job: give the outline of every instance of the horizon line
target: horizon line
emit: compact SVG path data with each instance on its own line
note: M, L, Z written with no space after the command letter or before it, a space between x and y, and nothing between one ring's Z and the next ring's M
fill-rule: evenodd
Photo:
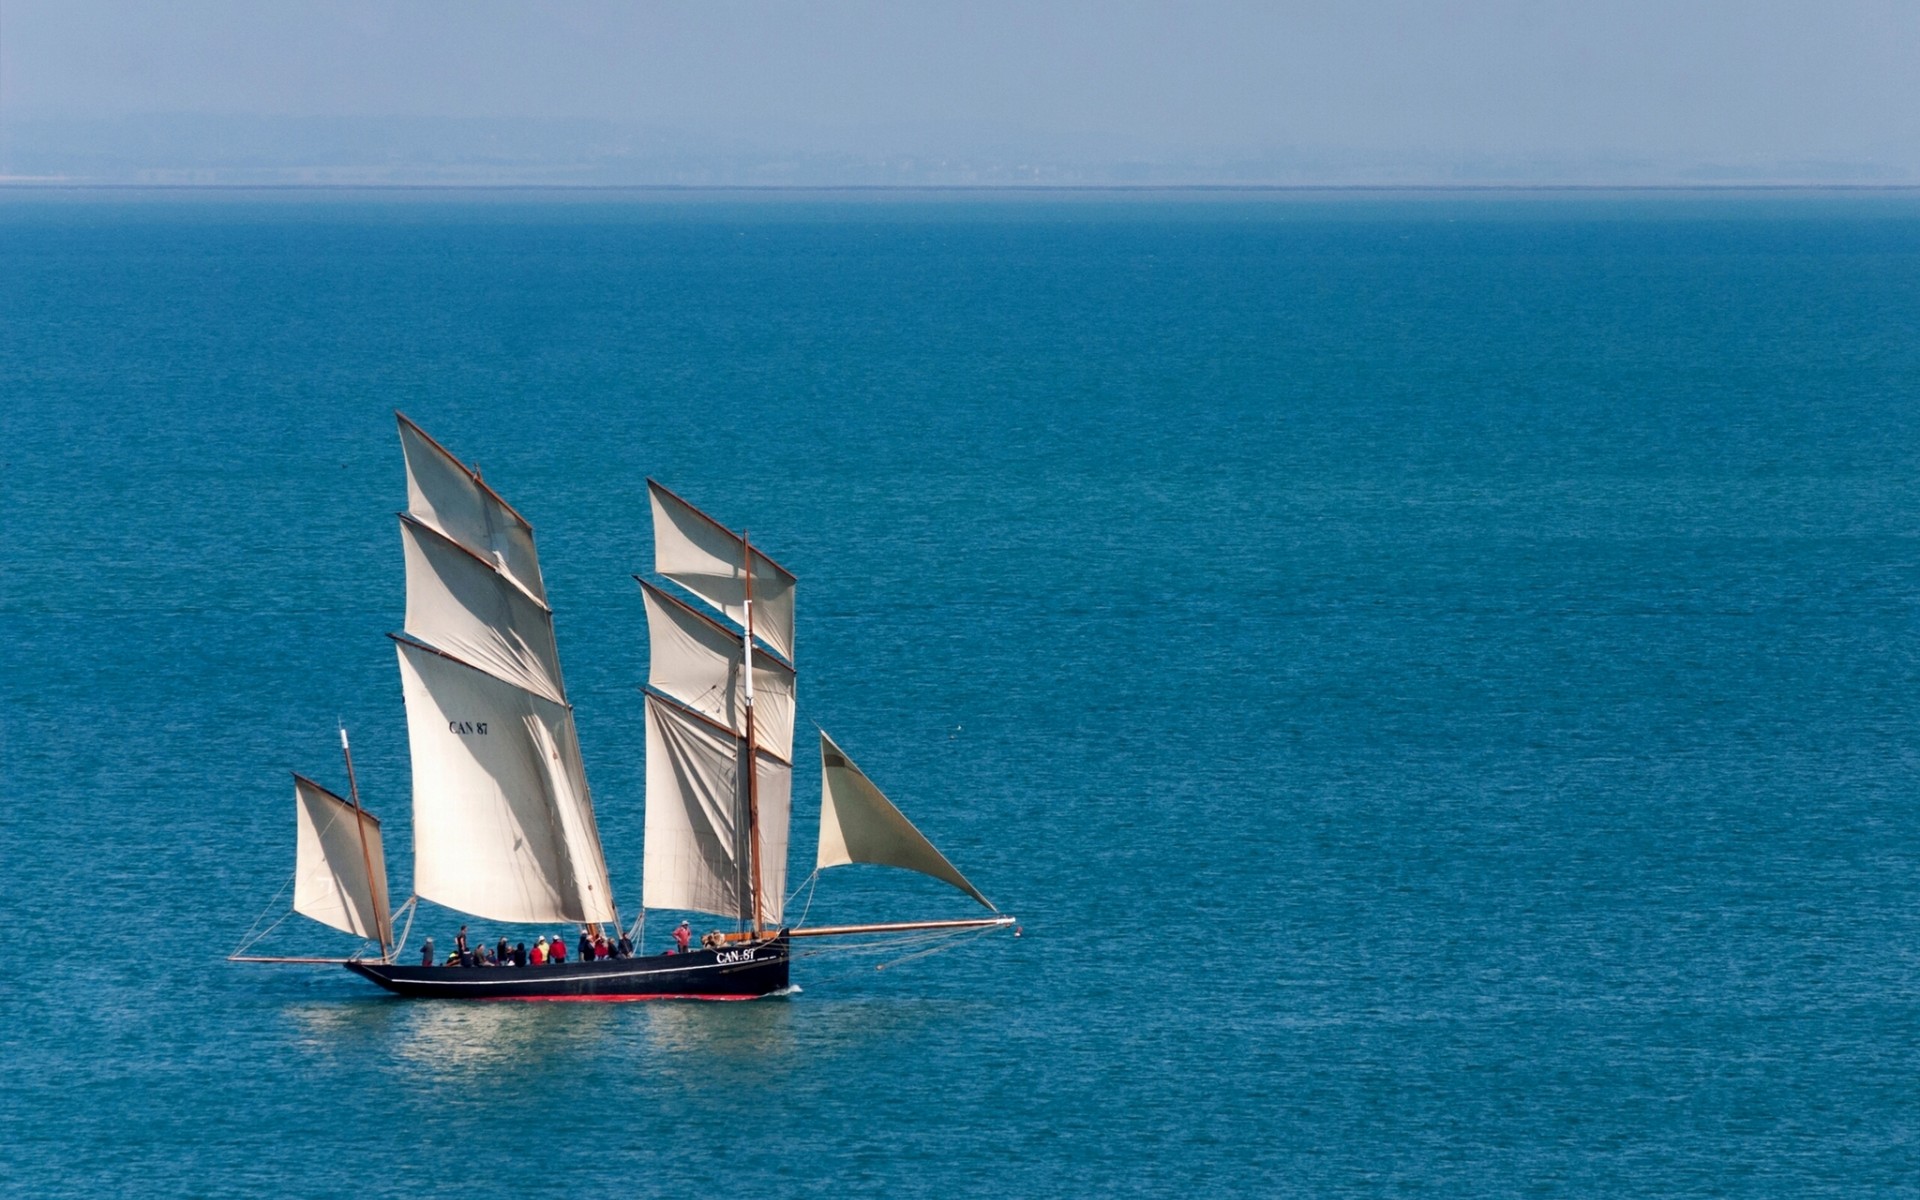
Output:
M614 184L503 182L363 182L154 183L0 178L0 191L219 191L652 192L684 193L699 192L970 192L1044 193L1049 192L1140 193L1189 192L1224 193L1385 192L1920 192L1920 183L1813 182L1478 183L1168 183L1164 184L1036 183L952 184L926 183L768 184L733 183L695 184L657 183Z

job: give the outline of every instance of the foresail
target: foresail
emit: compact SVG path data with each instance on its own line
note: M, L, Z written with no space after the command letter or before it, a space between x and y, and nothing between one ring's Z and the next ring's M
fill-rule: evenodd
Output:
M470 914L501 921L609 922L617 918L582 767L571 709L431 649L396 638L408 719L414 793L415 891L421 897Z
M743 647L740 637L698 611L641 580L648 623L650 654L649 685L738 733L744 734L745 697L742 676ZM772 656L756 654L754 664L756 740L759 748L791 763L795 702L795 673Z
M501 569L535 600L547 602L530 524L469 469L404 416L398 416L399 430L408 469L408 514Z
M715 606L738 625L745 625L745 542L737 535L656 482L648 480L654 530L656 572ZM755 636L794 663L794 576L756 550L753 554L752 600Z
M697 911L752 922L752 864L746 840L747 826L741 772L745 754L744 740L701 715L651 693L645 699L646 741L646 836L643 874L645 907ZM777 925L781 915L790 809L791 767L762 754L758 759L759 839L763 921Z
M922 873L958 888L992 911L996 908L924 837L825 733L820 734L823 782L820 836L816 865L818 869L858 862L892 866Z
M349 934L375 941L384 941L389 920L388 895L379 821L309 779L294 775L298 835L293 905L294 911Z

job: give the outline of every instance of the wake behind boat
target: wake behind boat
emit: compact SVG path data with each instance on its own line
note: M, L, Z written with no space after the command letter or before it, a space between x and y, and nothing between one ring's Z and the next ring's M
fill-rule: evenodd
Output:
M649 479L657 574L688 598L641 578L652 663L644 698L646 794L642 903L628 934L643 934L647 909L704 912L735 924L667 954L532 965L401 965L407 931L394 935L394 918L423 899L490 921L579 925L590 943L622 929L596 822L530 524L473 471L398 413L409 500L399 518L406 563L406 619L396 644L407 714L413 779L414 891L399 911L390 910L379 821L362 808L344 729L348 798L296 774L297 859L292 910L378 946L379 954L329 960L234 953L234 961L334 961L398 995L422 998L558 1000L746 999L786 990L793 938L983 930L1012 926L822 731L822 794L815 871L857 862L918 871L956 887L995 914L984 917L793 929L784 925L796 688L794 578L748 540Z

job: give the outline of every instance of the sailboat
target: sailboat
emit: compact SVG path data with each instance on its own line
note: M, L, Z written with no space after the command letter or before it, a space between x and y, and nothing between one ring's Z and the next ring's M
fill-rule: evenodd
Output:
M820 735L822 794L815 871L861 862L903 868L943 881L987 908L987 917L796 928L784 920L792 787L796 690L794 576L737 533L655 481L648 480L657 576L687 597L638 576L649 627L650 669L644 691L645 825L641 904L631 930L642 932L647 909L690 911L730 921L681 951L545 965L474 967L404 963L393 920L423 899L486 921L566 924L614 940L622 928L593 809L530 523L476 473L402 414L396 414L407 474L407 508L399 514L408 593L404 628L394 635L407 714L413 790L414 888L401 910L390 912L379 821L361 806L346 731L340 733L350 789L345 799L304 776L295 775L297 835L293 911L364 940L367 951L340 959L232 955L240 961L336 962L385 989L409 997L542 1000L749 999L787 991L795 939L991 929L1014 925L923 836L823 730Z

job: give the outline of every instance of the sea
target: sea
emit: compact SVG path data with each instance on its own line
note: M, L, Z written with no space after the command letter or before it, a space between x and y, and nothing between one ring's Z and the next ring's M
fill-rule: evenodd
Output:
M1920 1192L1920 193L1305 193L0 191L0 1192L24 1196L1879 1196ZM335 967L228 963L250 933L260 954L346 955L353 940L287 911L295 828L290 770L345 788L336 728L351 731L361 798L382 819L395 898L411 893L410 774L394 649L403 609L397 409L471 463L534 524L609 867L627 921L639 910L647 637L635 575L650 573L649 476L735 526L797 575L800 734L790 878L804 883L814 855L813 725L825 729L1021 930L797 958L793 994L750 1003L476 1004L402 1002ZM808 923L963 917L983 910L938 881L873 866L826 870L787 909ZM409 935L448 945L462 916L423 902ZM643 945L658 952L679 913L649 913ZM480 938L560 932L468 919Z

